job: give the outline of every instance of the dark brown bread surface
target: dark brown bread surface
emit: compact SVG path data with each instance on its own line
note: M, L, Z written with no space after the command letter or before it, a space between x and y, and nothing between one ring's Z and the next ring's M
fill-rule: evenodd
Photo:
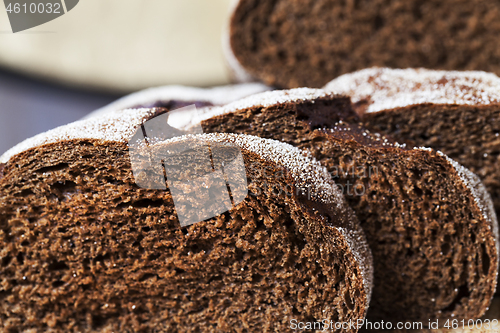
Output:
M203 136L212 148L226 149L222 159L230 158L236 148L240 149L247 168L249 195L227 213L180 229L170 191L139 189L134 182L127 145L114 133L124 131L124 139L138 126L131 121L149 117L157 111L142 111L142 116L133 115L129 110L103 120L95 119L72 124L29 141L4 165L0 188L0 332L287 332L292 318L302 322L322 320L346 321L364 319L371 291L371 255L355 217L324 169L289 145L246 136L226 135ZM185 153L164 159L165 168L182 180L211 171L186 168L187 162L196 158L200 143L197 136L157 144L151 148L151 156L184 145L189 148ZM276 189L289 189L289 195Z
M489 196L476 176L441 154L430 149L408 149L379 135L374 135L357 125L339 121L339 115L355 121L356 116L343 96L329 95L302 101L271 103L271 96L279 94L295 95L295 90L254 95L250 101L226 106L221 110L212 110L214 116L202 122L205 131L245 133L280 140L308 150L325 165L343 191L365 230L374 258L374 292L368 318L374 320L419 320L426 323L432 318L478 318L486 311L495 289L498 269L498 225Z
M463 326L461 321L457 320L451 320L448 322L449 328L434 329L426 328L421 328L420 323L414 322L405 323L407 328L396 329L377 329L373 322L370 329L361 329L359 333L497 333L500 329L500 298L497 297L493 299L490 307L486 314L480 319L476 320L464 321ZM388 328L387 324L384 328Z
M252 76L268 84L291 88L305 86L320 87L339 75L372 66L380 66L396 68L417 67L452 70L483 70L500 74L500 55L498 44L500 33L500 2L484 0L432 0L428 1L410 0L257 0L240 0L231 17L229 29L229 42L231 50L239 64Z
M355 103L355 107L365 126L374 131L392 136L401 142L438 149L469 169L480 177L492 198L497 216L500 211L500 78L493 74L480 72L436 71L421 69L403 69L371 68L342 76L331 82L324 88L349 95Z
M479 176L491 195L498 215L500 211L500 117L500 79L496 75L478 72L452 72L417 69L394 70L385 68L372 68L342 76L328 84L326 89L346 94L352 97L356 110L362 118L365 126L377 132L392 136L401 142L406 142L413 145L430 147L440 150Z

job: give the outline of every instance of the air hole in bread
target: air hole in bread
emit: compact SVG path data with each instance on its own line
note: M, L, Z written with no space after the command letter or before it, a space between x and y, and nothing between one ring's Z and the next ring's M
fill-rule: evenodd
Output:
M44 167L36 170L34 170L34 172L42 174L45 173L49 173L61 171L66 169L70 166L66 163L59 163L59 164L51 166Z

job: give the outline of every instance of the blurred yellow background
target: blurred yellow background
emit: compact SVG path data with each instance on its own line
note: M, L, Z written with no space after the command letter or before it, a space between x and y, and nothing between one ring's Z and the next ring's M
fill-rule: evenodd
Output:
M230 80L225 64L222 49L222 33L226 23L230 0L81 0L73 10L58 18L42 25L16 34L12 33L5 8L0 8L0 66L69 84L115 92L128 92L147 87L168 84L178 84L202 86L225 84Z

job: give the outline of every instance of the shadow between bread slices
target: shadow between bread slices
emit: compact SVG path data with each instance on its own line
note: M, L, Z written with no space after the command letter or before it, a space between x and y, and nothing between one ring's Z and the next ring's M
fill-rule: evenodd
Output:
M346 196L349 203L356 213L365 232L374 257L374 292L368 315L370 319L427 321L436 318L479 318L488 308L495 289L498 269L498 225L489 195L477 177L444 155L430 149L405 147L377 134L373 134L355 124L359 121L347 98L310 89L303 89L266 93L212 111L213 116L206 115L202 124L204 131L244 133L280 140L310 151L329 171ZM351 193L347 192L347 183L351 184Z

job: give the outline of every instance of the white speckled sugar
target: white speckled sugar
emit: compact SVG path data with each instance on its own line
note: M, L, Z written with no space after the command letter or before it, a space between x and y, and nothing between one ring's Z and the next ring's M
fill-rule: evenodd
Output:
M371 133L368 129L364 128L359 128L361 131L361 135L367 139L375 141L379 144L388 148L391 147L403 149L406 149L406 144L401 144L392 140L390 140L386 137L378 133ZM326 132L330 132L332 133L345 131L349 132L352 129L349 127L344 127L347 125L341 120L332 127L330 128L323 128L322 130ZM368 147L372 145L371 143L367 143Z
M371 289L373 278L372 257L363 232L359 225L351 208L347 204L341 191L333 181L327 169L323 166L306 151L301 150L289 144L278 141L249 135L225 133L209 133L211 134L188 135L177 137L164 141L164 143L175 142L193 139L211 142L229 143L243 149L254 153L266 160L286 168L295 180L295 186L307 189L313 200L327 204L331 204L341 211L346 213L350 223L349 228L334 227L344 235L360 268L364 281L368 303L371 297Z
M38 135L26 140L12 148L0 157L0 163L6 163L11 157L28 149L45 144L52 143L64 140L79 139L96 139L106 141L116 141L125 142L134 134L137 127L145 120L155 113L152 109L131 109L121 110L120 108L110 107L98 112L92 116L77 122L72 123ZM222 107L200 108L200 115L195 119L199 121L210 118L216 115L228 113L255 106L268 106L283 103L310 100L334 94L327 94L324 90L304 88L297 89L265 92L245 98ZM170 124L175 127L175 123Z
M296 182L295 186L308 190L312 198L320 202L330 204L334 204L338 207L344 205L343 195L333 181L326 168L313 158L309 152L301 150L289 144L274 140L260 138L255 136L238 134L224 133L208 133L210 134L188 135L174 138L164 141L165 143L181 141L189 139L194 139L233 144L240 148L254 153L278 165L284 166L290 173Z
M499 227L497 218L493 204L490 195L478 176L449 157L440 151L437 151L438 154L444 156L451 166L455 169L464 185L469 189L472 194L477 205L481 211L486 221L491 221L492 230L496 243L498 261L496 266L500 265L500 250Z
M161 102L166 103L173 100L191 102L199 101L206 102L216 105L223 105L245 97L272 89L260 83L248 83L246 84L239 84L209 88L202 88L179 86L174 85L151 88L128 95L102 108L97 110L85 117L88 118L101 115L111 111L128 109L137 107L139 105L151 105L156 102Z
M142 124L144 120L150 118L154 113L154 109L136 109L120 111L121 110L112 111L100 116L82 120L66 125L57 128L30 138L13 147L0 157L0 163L7 163L11 157L29 149L47 144L76 139L90 139L101 140L104 142L110 141L125 142L135 134L137 128Z
M399 69L379 68L375 67L340 76L329 83L324 88L325 90L350 96L354 104L365 99L369 102L366 112L378 112L384 110L397 108L426 103L435 104L470 105L484 105L500 103L500 78L494 74L478 71L447 71L420 69Z
M336 96L336 94L328 93L321 89L303 88L296 88L296 89L268 91L250 96L218 108L213 108L218 110L219 114L223 114L258 106L263 107L267 107L278 104L282 104L292 102L296 102L312 100L328 96ZM212 113L216 113L214 109Z
M320 89L302 88L296 88L296 89L268 91L250 96L223 106L215 107L210 107L200 108L199 111L198 117L189 125L187 127L198 124L200 122L216 116L227 114L255 107L267 107L275 105L294 102L313 101L316 99L331 96L338 96L338 94L330 93Z
M129 132L135 133L136 127L130 128L138 119L144 119L153 113L145 109L127 110L137 105L161 101L166 102L173 100L188 101L203 101L218 105L222 105L247 96L272 89L264 85L257 83L249 83L209 88L201 88L178 86L167 86L147 89L127 96L121 99L93 112L80 121L51 130L26 140L12 148L0 157L0 163L5 163L13 156L28 149L44 144L56 142L65 139L83 138L90 139L100 139L110 141L120 141L127 140ZM204 108L199 108L201 114ZM129 130L125 124L129 124Z

